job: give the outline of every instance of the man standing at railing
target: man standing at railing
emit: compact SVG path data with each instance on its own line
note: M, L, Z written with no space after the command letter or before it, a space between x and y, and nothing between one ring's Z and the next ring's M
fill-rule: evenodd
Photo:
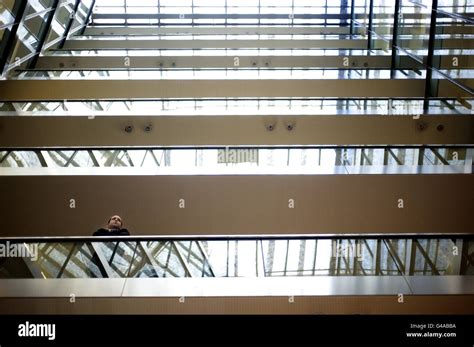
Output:
M127 229L123 228L123 224L122 219L119 215L113 215L109 220L107 224L107 228L101 228L94 232L93 236L123 236L130 235L129 231Z

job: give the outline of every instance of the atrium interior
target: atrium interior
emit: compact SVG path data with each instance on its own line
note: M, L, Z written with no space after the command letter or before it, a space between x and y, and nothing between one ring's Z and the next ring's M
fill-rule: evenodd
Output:
M474 314L474 116L474 0L0 0L0 314ZM120 215L131 236L91 236L114 215ZM81 299L70 305L71 295Z

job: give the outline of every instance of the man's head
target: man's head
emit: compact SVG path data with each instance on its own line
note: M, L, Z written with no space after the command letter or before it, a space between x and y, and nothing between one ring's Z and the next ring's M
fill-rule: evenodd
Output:
M111 217L110 218L107 225L108 229L114 230L118 230L121 229L123 224L122 221L121 217L117 215L115 215Z

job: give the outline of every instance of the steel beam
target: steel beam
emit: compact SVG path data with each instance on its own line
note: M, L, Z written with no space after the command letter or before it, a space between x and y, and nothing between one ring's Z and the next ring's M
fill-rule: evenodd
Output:
M197 240L196 243L199 249L203 256L203 262L204 266L208 265L207 266L212 276L212 277L216 277L213 269L208 255L202 244L202 241ZM257 250L256 259L258 268L259 268L264 271L260 271L261 276L265 276L264 265L262 261L259 265L258 257L259 258L260 253L258 249L258 244L262 242L260 239L260 242L256 240L257 246L256 244ZM257 273L258 275L259 271L257 268Z
M380 239L376 241L376 246L375 255L376 253L375 260L375 274L376 276L383 275L382 271L381 270L381 251L382 239L381 241Z
M190 269L189 265L186 260L182 252L177 245L177 241L173 241L172 243L171 241L172 249L174 249L179 260L186 274L186 277L194 277Z
M447 159L440 155L440 154L436 148L432 148L430 149L432 152L438 159L443 165L449 165L449 163Z
M271 80L256 79L250 80L237 79L233 80L222 79L214 80L129 80L93 80L89 79L75 80L4 80L0 81L0 100L7 101L90 100L150 99L163 98L263 98L318 97L359 98L369 97L380 98L415 98L424 96L424 79L329 79L309 80L305 79L281 80L277 79Z
M415 240L413 241L415 245L419 250L424 259L424 264L425 268L428 264L429 265L433 274L438 276L440 275L438 270L435 265L430 258L428 253L427 252L421 245L418 240ZM430 240L427 241L430 242ZM415 270L417 270L416 267Z
M103 276L109 279L115 277L115 271L112 269L104 255L100 246L100 243L94 242L89 242L91 243L87 243L87 247L88 247L92 255L92 260L95 261L95 265L99 268L99 270Z
M403 165L403 163L398 157L392 150L393 149L387 148L386 150L394 159L398 165Z
M88 26L88 24L90 20L95 6L96 0L93 0L89 9L88 10L84 23L83 27L81 30L80 34L83 35Z
M437 19L438 12L437 11L438 4L438 0L432 0L431 14L430 23L430 28L428 44L428 53L426 67L425 99L423 107L425 111L429 109L430 103L430 99L436 95L435 87L433 79L434 59L434 50L436 38L436 34L435 30Z
M0 159L0 164L2 164L8 157L12 152L10 151L6 151L5 155L3 155Z
M36 63L44 48L48 34L51 29L51 25L55 16L59 4L59 0L53 0L50 6L49 11L46 15L47 17L46 21L41 26L41 28L38 34L38 40L35 53L32 57L28 62L27 66L30 70L35 67Z
M391 45L392 49L391 56L391 76L394 77L397 70L400 69L400 54L398 53L399 37L399 30L400 16L399 18L400 12L400 0L395 0L394 25L393 23L392 38Z
M66 259L65 259L63 264L56 277L59 278L61 278L70 260L74 253L78 251L76 248L77 248L77 243L72 243L71 248L67 255Z
M374 34L373 30L374 4L374 0L369 0L369 7L368 26L367 30L368 34L367 43L367 48L369 51L373 49L373 38Z
M406 269L404 262L401 259L399 255L391 243L391 242L388 238L387 240L383 240L383 242L387 248L398 270L400 275L402 275L405 273Z
M75 5L74 3L73 11L70 16L61 40L58 46L59 49L63 48L64 44L68 38L68 36L70 33L71 28L76 17L77 12L80 4L80 0L75 0Z
M28 0L20 0L15 2L13 9L12 9L15 21L9 30L7 29L0 43L0 77L5 71L5 67L8 60L12 52L16 39L18 29L23 19L24 14L27 6Z
M350 23L350 36L355 35L356 29L355 23L356 19L355 14L355 0L351 0L351 6Z

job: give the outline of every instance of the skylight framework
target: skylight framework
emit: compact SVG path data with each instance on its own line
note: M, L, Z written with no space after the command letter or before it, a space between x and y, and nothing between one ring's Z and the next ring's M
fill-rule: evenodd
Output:
M99 0L93 18L94 25L210 25L349 25L350 0L331 1L327 0L320 1L300 0L282 0L276 3L270 0L145 0L141 1L121 0Z

